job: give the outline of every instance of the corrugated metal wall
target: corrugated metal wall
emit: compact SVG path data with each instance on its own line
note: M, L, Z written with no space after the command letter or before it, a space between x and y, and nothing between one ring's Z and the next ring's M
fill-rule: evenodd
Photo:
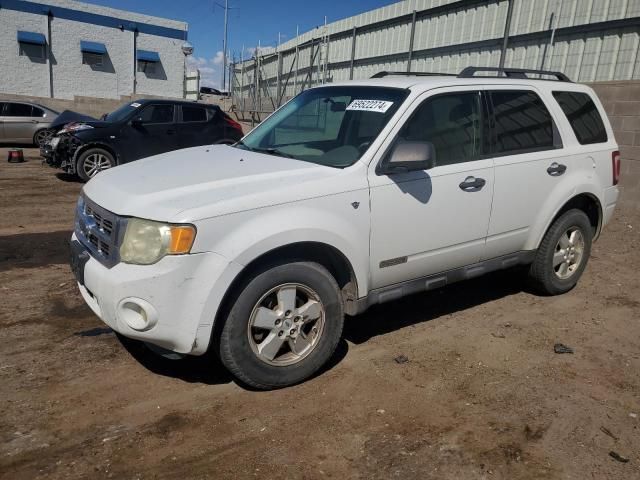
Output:
M640 79L640 0L406 0L391 5L338 21L302 34L276 48L271 47L259 49L255 57L232 65L232 93L237 107L242 110L270 111L286 99L313 85L368 77L381 70L456 73L468 66L498 66L503 52L503 41L510 9L509 35L504 55L504 66L562 71L576 82Z

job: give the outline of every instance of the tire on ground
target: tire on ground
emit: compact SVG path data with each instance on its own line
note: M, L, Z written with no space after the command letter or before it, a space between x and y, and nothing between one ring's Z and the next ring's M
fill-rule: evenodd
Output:
M220 359L225 366L240 382L253 388L264 390L279 388L296 384L308 378L318 371L332 356L341 337L344 317L340 290L334 278L322 265L310 262L296 262L265 268L238 287L226 318L220 318L224 322L216 342ZM315 292L324 308L324 325L315 347L308 354L293 365L271 365L259 358L252 348L249 338L249 321L254 308L267 292L279 286L291 283L301 284Z
M40 129L35 132L33 138L33 144L39 147L43 146L46 141L50 138L53 132L48 129Z
M94 148L90 148L81 153L78 158L76 165L76 173L82 180L86 182L101 171L116 166L116 162L112 154L103 148L96 147ZM89 162L97 160L96 156L101 156L100 159L105 159L108 166L104 166L94 171L89 166Z
M587 264L590 254L593 236L593 228L588 217L581 209L570 209L555 220L546 233L538 249L534 260L528 272L529 282L534 289L540 293L548 295L556 295L564 293L572 289L578 282ZM579 264L567 278L560 278L556 273L554 265L554 257L560 237L571 228L578 228L582 233L584 240L584 247L582 257Z

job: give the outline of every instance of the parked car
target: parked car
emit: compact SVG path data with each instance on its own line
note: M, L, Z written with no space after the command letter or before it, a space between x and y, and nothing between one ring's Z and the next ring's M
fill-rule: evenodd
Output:
M0 142L7 143L27 143L39 146L45 143L51 137L51 132L49 128L51 123L57 116L58 112L38 104L27 102L6 101L0 100Z
M236 143L243 135L241 125L233 120L217 106L184 101L162 100L139 100L124 105L98 120L73 121L65 125L41 150L41 154L49 165L63 169L66 173L77 174L82 180L87 181L98 173L109 168L143 158L170 151L202 145Z
M77 204L72 263L83 299L104 322L121 334L181 354L200 355L212 348L235 378L254 388L267 389L296 384L317 372L330 359L341 337L344 315L356 315L374 305L509 267L524 265L532 286L545 295L561 294L575 287L587 264L593 242L611 218L618 198L620 154L604 109L591 88L573 83L560 73L532 71L550 80L527 78L531 71L515 69L483 69L470 67L457 76L406 76L401 74L308 89L287 103L234 146L199 147L160 155L100 175L85 186Z

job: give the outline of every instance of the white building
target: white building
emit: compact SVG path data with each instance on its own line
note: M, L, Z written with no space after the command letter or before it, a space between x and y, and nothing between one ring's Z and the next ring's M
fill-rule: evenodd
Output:
M78 96L117 98L124 95L153 95L171 97L184 97L184 72L185 58L181 48L187 37L187 23L68 0L25 1L21 0L0 0L0 93L68 99Z

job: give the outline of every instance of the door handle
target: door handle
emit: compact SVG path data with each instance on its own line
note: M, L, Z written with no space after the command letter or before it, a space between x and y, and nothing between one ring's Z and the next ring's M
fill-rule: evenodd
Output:
M477 178L473 176L468 176L463 182L458 185L463 191L472 192L481 190L486 184L486 180L482 178Z
M564 174L567 169L566 165L562 164L558 164L557 162L553 162L547 169L547 173L552 176L559 176L563 174Z

